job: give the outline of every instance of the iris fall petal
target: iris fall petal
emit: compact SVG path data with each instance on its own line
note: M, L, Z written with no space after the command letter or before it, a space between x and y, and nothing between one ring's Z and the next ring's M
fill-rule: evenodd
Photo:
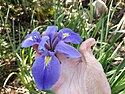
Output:
M44 83L44 79L43 81L45 67L44 60L45 56L41 55L43 56L39 56L35 61L33 64L32 69L32 74L34 78L35 83L38 89L39 88L41 91L43 89Z
M36 31L34 31L30 34L29 34L26 36L24 41L21 46L24 48L31 46L35 44L39 44L41 40L40 33L35 30Z
M45 59L47 55L43 54L44 55L39 56L34 63L32 69L32 74L34 78L35 82L37 86L40 90L45 89L43 90L48 90L58 81L60 74L60 63L58 59L53 55L55 54L51 55L51 59L49 61L48 65L46 65L46 61L45 60L47 59Z
M34 43L33 39L30 37L25 40L24 41L21 46L22 47L24 48L32 46Z
M82 40L83 39L81 39L79 34L75 33L70 29L66 28L62 29L61 29L58 35L61 39L62 38L63 41L66 42L70 42L76 44L80 43Z
M60 41L57 45L55 49L55 52L64 54L66 57L72 58L76 58L81 57L81 54L77 51L79 50L77 50L73 47L67 44L62 41Z

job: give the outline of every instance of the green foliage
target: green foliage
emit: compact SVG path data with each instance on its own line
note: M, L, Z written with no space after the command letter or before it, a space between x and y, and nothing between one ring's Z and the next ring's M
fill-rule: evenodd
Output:
M25 25L30 24L26 22L32 21L31 20L33 15L34 20L43 21L46 19L48 18L46 17L51 17L52 14L53 16L53 4L52 2L54 1L50 0L49 1L43 0L6 0L6 3L5 0L1 0L0 2L1 10L0 8L1 12L0 13L4 16L5 16L7 11L8 11L8 8L10 8L10 11L8 16L9 18L8 20L14 19L16 22L17 23L23 23L23 25Z
M74 31L80 34L82 39L85 40L91 37L95 38L97 43L93 48L93 50L95 57L99 60L103 67L111 86L112 92L112 94L124 94L125 92L125 58L118 64L116 65L112 62L116 60L114 59L119 56L119 50L123 45L123 39L122 41L123 34L115 33L117 34L110 34L109 31L112 31L119 30L118 26L117 25L114 29L114 24L110 25L109 23L111 23L113 19L113 16L116 10L116 7L113 7L113 0L110 0L109 11L107 15L105 16L100 17L99 19L95 20L93 16L93 7L91 3L90 6L90 11L86 9L83 9L81 5L77 9L75 4L73 2L70 8L64 8L63 2L54 0L54 9L52 9L52 5L51 0L49 1L42 0L42 1L38 0L34 2L31 1L33 0L6 0L6 3L2 3L4 2L4 0L0 0L0 4L2 4L2 12L0 12L1 22L0 24L3 26L5 31L0 31L3 34L2 32L7 32L2 36L0 36L0 44L1 56L5 55L6 57L9 54L7 50L9 47L13 53L14 57L16 57L16 61L19 67L19 71L17 72L13 72L9 75L4 84L4 86L5 86L7 82L12 75L17 75L20 79L25 88L27 88L31 94L36 94L44 92L46 92L50 94L53 94L52 91L38 91L36 88L31 75L31 68L34 61L34 53L32 48L29 48L25 50L21 49L20 45L26 34L34 28L37 29L42 28L43 32L47 26L50 25L58 25L59 29L63 28L65 27L70 28ZM54 11L54 20L50 20L46 22L48 24L46 25L40 26L36 23L34 23L34 20L45 20L48 16L53 14ZM25 20L28 24L30 23L32 27L29 31L28 28L24 26L25 22L23 23L24 25L20 24L16 24L16 20L17 22L18 20L22 22ZM12 23L11 29L8 28L9 24L7 23ZM6 35L8 38L6 42L4 38ZM17 40L15 35L18 35L19 39ZM79 46L73 45L74 47L79 48ZM16 32L17 26L18 28L18 34ZM11 17L15 19L11 20L10 19ZM119 45L116 48L115 44ZM3 71L2 68L0 71ZM6 18L3 17L5 16Z

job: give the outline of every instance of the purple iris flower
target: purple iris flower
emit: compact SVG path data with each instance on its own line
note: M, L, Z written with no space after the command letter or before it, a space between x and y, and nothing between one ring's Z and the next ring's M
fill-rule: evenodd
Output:
M76 58L81 57L81 54L73 47L67 44L66 43L66 42L70 42L76 44L80 43L82 40L79 35L79 34L74 33L71 29L66 28L62 29L57 33L58 29L58 27L56 26L48 26L45 33L46 35L41 38L39 36L38 32L32 32L29 36L28 34L28 39L26 36L26 40L22 43L22 47L27 47L36 44L38 44L38 52L41 53L42 53L35 61L32 67L32 74L34 78L36 85L40 90L48 90L58 81L60 74L60 62L56 56L56 53L60 53L65 55L68 58ZM37 35L37 37L34 38L34 35Z
M24 42L22 44L23 49L24 48L35 45L35 44L39 44L41 41L40 33L38 31L34 30L33 32L32 30L32 33L27 35L25 38Z

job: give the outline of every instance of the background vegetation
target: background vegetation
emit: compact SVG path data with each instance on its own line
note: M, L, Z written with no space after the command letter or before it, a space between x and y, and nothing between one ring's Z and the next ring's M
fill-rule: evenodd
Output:
M112 91L112 94L125 94L125 37L124 32L125 26L125 4L124 0L109 0L106 4L108 9L107 14L99 16L100 17L95 17L94 11L94 7L91 2L84 1L80 2L73 0L73 2L66 2L66 0L37 0L1 0L0 3L0 92L4 94L8 93L12 94L16 93L29 94L39 94L43 92L49 92L46 94L53 94L53 91L41 91L37 90L33 81L31 74L31 67L34 61L34 52L32 48L22 49L20 45L26 35L26 34L30 33L33 29L37 29L41 33L45 30L47 26L52 25L58 25L59 29L67 27L80 34L82 39L85 40L91 37L95 38L97 44L93 48L94 56L99 60L103 67L107 77L110 83ZM73 45L74 47L79 48L79 45Z

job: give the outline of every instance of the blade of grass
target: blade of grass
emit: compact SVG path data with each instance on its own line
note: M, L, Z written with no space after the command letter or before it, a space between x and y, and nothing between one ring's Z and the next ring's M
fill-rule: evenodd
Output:
M125 68L125 58L119 65L116 71L112 77L111 77L109 81L111 84L112 87L116 82L117 81L119 80L115 80L115 78L119 72L124 66ZM114 81L115 81L115 82L114 83Z
M12 78L13 75L17 75L17 73L15 72L11 72L13 73L10 73L4 82L3 87L5 87L7 83L11 76Z
M114 0L111 0L110 6L109 7L109 11L107 21L107 22L106 30L105 39L106 42L107 38L109 31L109 26L111 15L111 11L113 3Z

